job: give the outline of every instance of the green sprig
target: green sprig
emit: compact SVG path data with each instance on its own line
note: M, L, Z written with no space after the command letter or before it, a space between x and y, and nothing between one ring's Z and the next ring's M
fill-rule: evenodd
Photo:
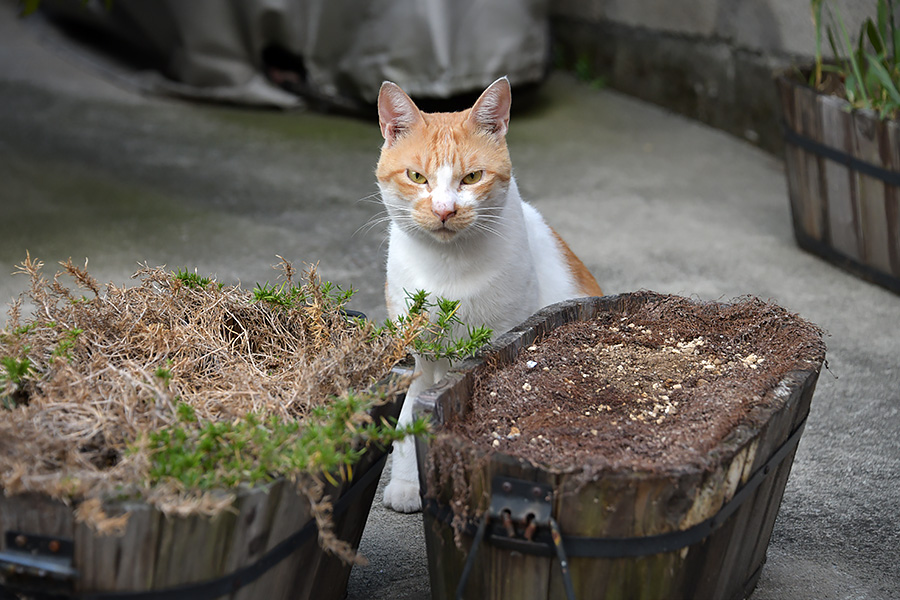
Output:
M412 293L407 291L407 314L399 316L394 320L387 320L383 327L376 330L376 335L386 331L393 335L411 325L420 315L430 315L412 341L413 351L429 360L447 359L451 363L471 356L492 338L493 330L484 326L473 327L464 323L457 314L461 305L459 301L438 297L436 301L431 301L429 292L418 290ZM465 328L466 334L455 338L454 332Z

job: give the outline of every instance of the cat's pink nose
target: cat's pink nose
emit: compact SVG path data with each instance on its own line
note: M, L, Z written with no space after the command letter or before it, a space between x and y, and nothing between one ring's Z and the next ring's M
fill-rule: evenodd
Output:
M451 208L445 208L433 208L433 213L439 218L440 218L442 223L447 221L451 217L456 214L455 210Z

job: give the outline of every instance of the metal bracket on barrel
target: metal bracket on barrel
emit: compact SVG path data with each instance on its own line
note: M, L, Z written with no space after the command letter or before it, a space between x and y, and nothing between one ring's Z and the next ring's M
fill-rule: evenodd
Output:
M490 506L483 516L470 549L456 593L457 600L462 600L464 590L474 564L474 560L480 545L486 535L490 543L496 547L535 555L535 549L547 550L547 543L536 541L536 536L541 529L549 529L554 552L559 561L568 600L576 599L569 571L568 562L562 543L562 536L558 525L552 516L553 487L545 484L498 476L493 479Z
M71 589L71 584L78 576L77 570L73 567L74 547L73 541L65 538L44 536L8 530L4 535L6 551L0 553L0 577L3 587L23 592L42 593L60 593Z
M534 542L535 535L539 527L549 527L552 514L553 489L548 485L498 476L493 480L491 502L488 512L492 524L487 533L491 543L499 547L526 552L530 552Z

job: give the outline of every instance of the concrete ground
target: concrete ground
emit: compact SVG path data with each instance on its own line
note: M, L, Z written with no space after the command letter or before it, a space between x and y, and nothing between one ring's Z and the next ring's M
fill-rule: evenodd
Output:
M793 241L782 161L724 134L615 93L591 89L564 75L554 75L542 89L534 107L513 115L509 141L520 188L586 263L609 294L645 289L715 300L750 294L773 300L823 327L828 333L828 370L823 370L757 590L756 600L888 599L900 597L900 335L900 297L858 279L801 250ZM317 262L324 277L360 290L352 306L378 320L386 316L382 300L384 236L373 173L381 141L377 123L299 111L286 113L196 104L140 95L115 85L59 48L55 35L14 17L14 3L0 1L0 299L12 299L26 283L10 274L27 252L48 262L89 257L92 273L101 280L124 284L140 262L190 268L248 286L275 278L276 253L296 263ZM348 599L426 599L429 590L420 515L397 515L375 504L361 546L371 565L353 570Z

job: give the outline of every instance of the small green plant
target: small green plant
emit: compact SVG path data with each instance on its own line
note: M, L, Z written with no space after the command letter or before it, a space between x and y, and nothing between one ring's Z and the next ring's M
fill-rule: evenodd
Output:
M166 367L159 366L154 372L154 375L161 380L162 380L164 387L168 387L169 383L173 379L173 374L170 367L172 366L173 362L170 358L166 361L167 365ZM190 405L184 404L183 403L180 405L191 409Z
M32 371L32 364L27 356L20 359L9 356L0 358L0 365L4 367L4 372L0 374L0 378L14 384L19 385L25 380Z
M56 347L52 352L52 356L64 359L65 360L71 362L72 358L72 350L76 343L78 338L83 332L83 330L79 328L75 328L64 331Z
M267 281L264 285L257 284L252 292L253 296L253 302L264 302L274 306L285 308L293 308L306 302L306 297L301 288L285 282L278 286L272 285Z
M870 109L877 111L882 119L896 118L900 109L900 29L897 24L893 0L876 0L876 16L864 20L854 45L841 13L826 0L811 0L812 15L816 31L816 44L815 67L810 77L810 85L822 90L825 85L825 74L829 73L840 79L845 97L854 108ZM834 64L827 63L823 57L823 37L827 39L835 58Z
M0 388L6 388L11 384L13 390L5 396L0 389L0 407L7 409L13 409L20 403L21 395L21 388L27 378L32 375L34 370L30 360L27 356L21 358L17 358L13 356L5 356L0 359L0 366L2 366L2 371L0 371ZM24 352L28 352L27 346Z
M185 286L192 289L201 289L206 287L213 283L213 279L204 276L200 276L196 271L192 272L185 269L179 269L178 271L172 274L173 279L180 282ZM221 288L223 284L218 284L219 288Z
M483 326L475 327L466 325L457 315L461 302L440 297L434 303L430 299L430 294L422 289L413 293L407 292L407 315L401 315L394 321L388 320L383 327L375 332L379 334L385 330L394 335L403 328L416 330L416 334L412 337L412 348L418 354L430 360L446 359L451 362L473 355L479 348L490 341L493 333L491 329ZM465 328L466 334L458 337L454 337L455 331Z
M586 83L591 87L595 89L604 89L607 85L606 78L597 74L589 57L585 54L581 54L576 60L574 66L575 75L580 80Z
M263 302L284 308L300 308L308 304L312 299L304 291L302 286L292 284L288 281L283 282L279 285L273 285L268 282L261 284L257 283L252 292L253 296L253 302ZM319 293L328 306L343 306L351 299L356 290L350 288L345 290L341 286L329 281L322 281Z

